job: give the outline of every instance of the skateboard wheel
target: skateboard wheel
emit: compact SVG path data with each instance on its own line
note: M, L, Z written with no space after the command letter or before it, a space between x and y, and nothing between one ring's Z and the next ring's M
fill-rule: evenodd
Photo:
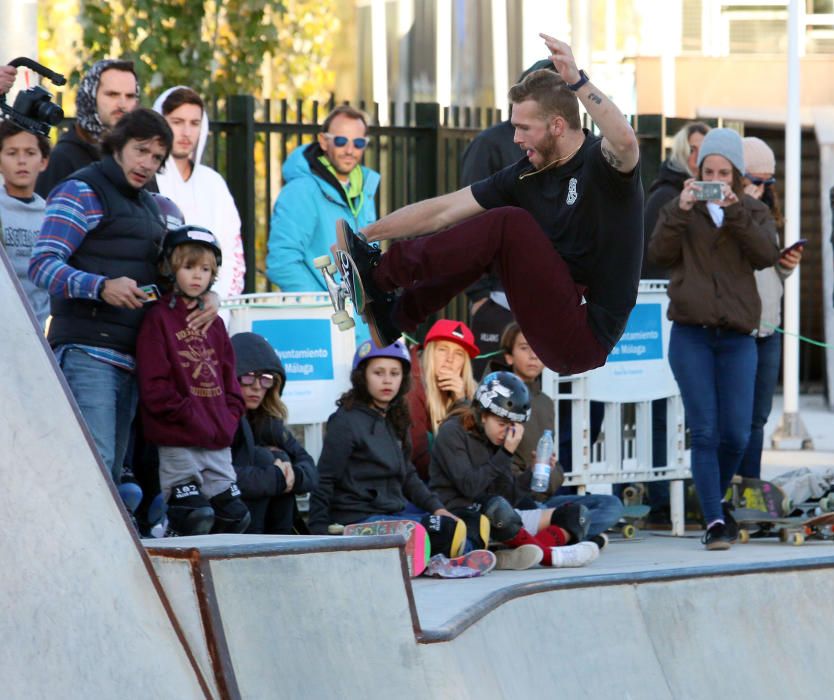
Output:
M355 322L352 318L348 318L348 319L341 322L336 325L340 331L345 331L349 330L355 326Z
M338 325L348 320L350 320L350 316L346 310L340 310L335 312L331 315L331 319L333 323Z
M632 539L635 535L636 531L635 527L631 524L625 524L622 529L622 534L624 538L628 539Z
M738 538L740 543L745 544L749 542L750 538L750 534L749 530L745 529L740 529L738 533Z
M313 264L316 269L323 269L327 268L333 264L331 259L329 255L314 257Z
M783 529L779 531L779 536L780 542L784 543L788 542L790 534L787 530Z
M332 275L336 274L338 270L337 266L333 263L330 263L325 269L324 267L325 271Z
M805 536L801 533L797 532L792 534L790 541L792 545L798 546L804 544L805 540Z

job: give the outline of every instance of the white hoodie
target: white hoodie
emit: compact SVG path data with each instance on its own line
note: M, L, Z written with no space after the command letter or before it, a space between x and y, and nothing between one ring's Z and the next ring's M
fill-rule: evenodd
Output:
M208 137L209 121L204 109L198 143L193 158L194 166L190 177L184 181L172 158L168 160L164 172L155 175L160 193L175 202L183 212L186 223L205 227L214 233L220 243L223 257L217 280L212 288L222 299L242 293L244 284L245 264L241 234L241 221L228 187L221 175L211 168L200 163ZM154 103L153 109L161 114L164 101L172 91L183 86L174 86L162 93Z

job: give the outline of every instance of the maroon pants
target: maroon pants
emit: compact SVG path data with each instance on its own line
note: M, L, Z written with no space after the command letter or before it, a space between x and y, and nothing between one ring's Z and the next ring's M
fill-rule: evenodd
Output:
M494 271L501 279L511 308L527 340L545 365L560 374L578 373L604 364L608 353L600 344L588 325L587 306L582 303L582 287L573 281L568 267L533 217L525 209L505 207L492 210L437 234L399 243L389 249L374 272L374 281L385 291L404 290L398 302L396 322L406 331L412 331L432 313L439 310L487 271Z

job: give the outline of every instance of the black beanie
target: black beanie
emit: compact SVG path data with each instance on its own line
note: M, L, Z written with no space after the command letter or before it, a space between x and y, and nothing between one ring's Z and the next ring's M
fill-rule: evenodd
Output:
M241 332L231 337L231 341L236 357L236 376L240 377L250 372L260 371L280 375L282 391L286 381L286 374L280 359L274 349L266 339L257 334L249 332Z

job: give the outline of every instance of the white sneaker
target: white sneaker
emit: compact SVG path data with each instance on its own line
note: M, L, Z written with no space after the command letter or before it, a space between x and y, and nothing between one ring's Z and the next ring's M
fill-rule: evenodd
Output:
M597 544L593 542L585 541L574 545L558 547L551 547L551 553L552 567L560 568L573 567L582 567L594 561L599 555L599 548Z
M533 544L525 544L513 549L503 549L495 552L497 562L496 569L505 570L523 570L531 568L541 562L544 554L543 550L539 547Z

